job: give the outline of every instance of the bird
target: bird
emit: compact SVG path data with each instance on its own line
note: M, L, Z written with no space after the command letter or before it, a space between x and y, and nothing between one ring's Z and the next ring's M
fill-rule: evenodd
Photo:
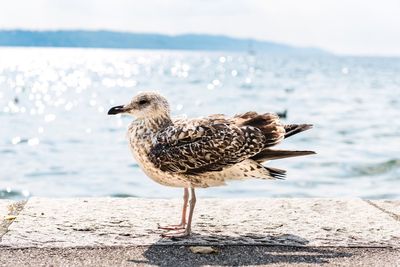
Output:
M259 113L251 111L230 117L222 114L215 114L193 119L172 118L169 103L166 98L157 92L147 91L136 94L129 103L113 107L108 111L108 115L124 114L133 116L134 120L128 125L127 135L129 146L134 158L144 173L157 183L165 186L183 188L183 205L180 223L169 225L159 225L158 228L163 229L162 237L169 238L181 238L190 236L192 232L192 222L196 199L195 189L225 185L227 181L255 178L268 180L273 179L283 179L287 171L263 165L267 161L284 158L315 154L315 151L301 150L283 150L271 148L291 136L312 128L312 124L282 124L275 113Z
M285 110L284 110L280 112L276 112L277 115L282 119L286 119L287 118L287 114L288 112L286 108Z

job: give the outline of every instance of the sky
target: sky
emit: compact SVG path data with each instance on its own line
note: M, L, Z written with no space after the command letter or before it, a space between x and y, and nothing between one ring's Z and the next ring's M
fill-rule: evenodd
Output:
M30 0L0 0L0 29L32 29L36 30L61 29L85 29L96 30L100 29L135 32L165 33L173 35L187 33L221 34L230 36L280 42L293 45L318 47L340 54L373 55L400 55L400 0L143 0Z

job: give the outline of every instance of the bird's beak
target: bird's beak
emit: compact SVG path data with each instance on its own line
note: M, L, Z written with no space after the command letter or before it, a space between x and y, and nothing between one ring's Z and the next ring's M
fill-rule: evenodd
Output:
M111 108L108 112L108 115L114 115L126 112L128 109L126 108L122 105L118 106L116 106Z

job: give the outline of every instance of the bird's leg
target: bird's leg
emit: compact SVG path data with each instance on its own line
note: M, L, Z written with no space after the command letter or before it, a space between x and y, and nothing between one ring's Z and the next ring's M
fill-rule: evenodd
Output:
M189 192L188 188L184 188L183 203L182 215L180 224L174 225L158 226L159 229L170 230L174 230L185 229L186 223L186 217L187 207L189 196Z
M178 230L173 230L166 233L162 234L163 237L177 238L178 237L186 237L190 235L191 233L191 226L194 209L196 202L195 188L191 188L191 192L190 207L187 225L186 224L186 228Z
M191 233L191 226L193 214L196 202L195 188L191 188L191 192L190 207L188 219L188 222L186 228L187 235L190 235Z

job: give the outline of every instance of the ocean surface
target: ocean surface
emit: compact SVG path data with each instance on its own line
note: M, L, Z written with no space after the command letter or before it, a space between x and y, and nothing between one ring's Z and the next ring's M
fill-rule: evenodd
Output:
M313 123L314 129L285 140L278 148L316 150L318 155L269 162L269 166L287 169L287 180L278 181L252 180L231 182L227 186L198 190L198 196L217 197L351 197L400 199L400 58L378 58L323 56L312 57L218 52L207 52L34 48L0 48L0 198L25 198L30 196L53 197L87 196L182 197L181 189L164 187L153 182L140 170L130 154L125 136L126 128L132 118L105 115L111 106L127 103L137 92L144 90L158 90L168 98L175 116L197 117L214 113L234 114L251 110L262 112L288 112L284 123Z

